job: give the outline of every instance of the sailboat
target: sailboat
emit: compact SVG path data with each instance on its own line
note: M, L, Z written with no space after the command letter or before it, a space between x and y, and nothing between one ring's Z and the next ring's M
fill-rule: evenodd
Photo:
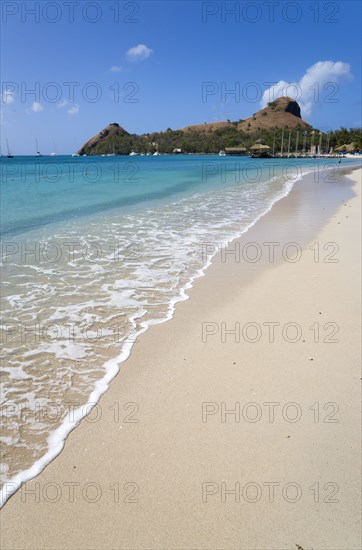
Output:
M6 138L7 150L8 152L7 157L9 158L13 158L14 156L10 151L8 141Z
M157 145L157 149L153 154L152 156L160 156L158 143Z
M38 142L36 137L36 151L35 155L36 157L40 157L41 155L41 153L39 151Z
M106 154L107 157L114 156L115 156L115 147L113 142L113 152L111 153Z

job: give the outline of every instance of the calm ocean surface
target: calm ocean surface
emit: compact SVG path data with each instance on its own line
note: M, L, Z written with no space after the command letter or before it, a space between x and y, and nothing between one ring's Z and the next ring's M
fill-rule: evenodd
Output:
M66 436L99 398L118 371L118 366L128 355L137 336L152 324L172 318L175 303L186 298L186 291L212 260L205 252L242 234L279 199L289 192L294 182L309 171L316 171L331 165L322 178L333 178L338 165L337 159L258 159L210 156L180 155L152 157L33 157L1 158L1 243L2 259L1 336L3 352L1 381L2 385L2 415L1 476L4 500L21 482L34 476L61 451ZM358 160L343 159L343 167L357 164Z

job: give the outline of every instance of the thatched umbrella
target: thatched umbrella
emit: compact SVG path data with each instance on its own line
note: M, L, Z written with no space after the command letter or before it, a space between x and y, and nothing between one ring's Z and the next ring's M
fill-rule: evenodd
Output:
M260 143L256 143L249 149L252 151L258 152L262 151L265 152L271 149L270 148L270 147L266 145Z
M354 151L355 147L354 148L354 143L349 143L351 144L345 144L336 148L335 147L335 151Z

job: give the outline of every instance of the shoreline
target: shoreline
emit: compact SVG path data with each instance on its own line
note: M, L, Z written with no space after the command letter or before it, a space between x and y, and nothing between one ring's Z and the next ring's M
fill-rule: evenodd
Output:
M119 373L121 369L121 365L130 357L134 343L133 341L125 345L117 355L108 359L103 365L105 372L104 376L96 382L92 391L86 403L74 410L70 411L58 428L50 433L48 451L28 468L20 472L5 482L0 491L0 510L12 495L18 491L22 484L32 480L42 472L51 462L57 458L62 451L69 435L89 413L92 407L97 405L102 396L108 391L110 384ZM159 319L153 319L149 321L140 323L141 329L133 334L136 339L147 331L152 326L164 323L173 319L177 304L189 299L188 291L192 289L197 280L205 276L208 269L217 255L217 247L211 246L211 253L209 253L209 245L205 245L205 252L208 257L205 264L192 276L184 286L179 289L179 294L172 299L168 306L166 317ZM312 168L303 173L296 179L288 181L284 175L284 188L273 199L264 211L263 211L248 225L240 232L229 237L221 246L230 246L235 241L241 238L265 216L271 211L275 204L287 197L292 190L295 184L313 172ZM328 169L324 167L322 174ZM347 169L356 169L354 166ZM201 255L204 256L204 247Z
M133 341L125 345L118 355L108 359L104 364L105 375L96 382L87 402L69 413L60 426L50 434L48 451L28 468L18 473L5 483L0 491L0 511L10 497L18 491L22 484L32 480L37 476L54 460L59 456L63 449L69 435L89 413L92 407L97 405L102 396L108 391L110 384L120 372L121 365L130 357L134 343ZM206 262L188 281L184 286L179 289L179 294L172 299L168 306L166 317L139 323L142 328L133 335L136 339L147 331L151 327L172 320L175 314L177 304L189 299L188 291L192 289L197 280L204 277L214 258L218 253L216 248L209 255L206 247L208 257ZM228 238L222 245L230 246L235 241L241 238L265 216L271 211L275 204L287 197L295 184L313 172L311 168L293 180L287 180L284 175L284 188L275 196L270 204L248 225L241 232ZM323 168L322 173L329 169Z
M130 446L126 452L133 456L133 450L138 452L137 458L139 458L139 454L142 454L142 450L132 434L132 430L128 429L136 426L141 427L140 431L142 436L141 438L145 443L146 450L152 447L153 442L149 440L150 436L144 430L142 422L129 422L130 426L123 425L115 427L116 422L113 422L110 426L107 422L105 413L108 412L108 422L109 420L109 410L112 405L112 398L114 403L116 403L115 396L122 395L122 403L133 403L137 404L139 411L142 411L141 403L143 403L146 409L156 417L160 425L167 435L165 446L168 448L169 453L166 452L160 461L161 465L159 467L153 466L154 470L151 471L155 474L149 478L161 482L163 470L168 471L170 457L175 462L176 458L173 453L171 448L172 444L178 446L178 441L172 432L174 428L179 426L179 422L174 422L175 418L172 418L172 406L170 410L170 418L166 419L164 418L165 406L160 406L157 413L157 398L162 397L165 401L170 400L173 404L175 401L171 399L176 395L179 397L181 396L176 385L178 375L183 381L183 388L189 387L185 382L192 383L195 377L196 386L198 387L198 395L200 395L200 387L201 391L205 387L212 386L212 380L217 379L218 383L214 385L214 390L219 386L222 379L223 378L219 368L214 364L216 374L212 372L209 372L210 379L205 380L204 375L197 369L199 364L194 364L191 373L187 360L187 355L189 354L189 350L187 340L187 336L189 336L192 343L191 348L196 356L200 357L203 362L207 356L207 361L212 360L214 355L219 357L220 360L224 360L224 351L227 357L236 350L231 351L225 344L227 343L218 342L219 346L214 346L218 349L213 350L210 357L210 347L213 348L213 345L207 347L206 351L202 342L200 342L200 334L197 335L196 340L194 333L190 334L191 326L195 329L198 325L200 320L200 315L210 323L214 323L217 321L212 321L212 317L208 317L206 316L212 313L215 315L217 310L218 314L222 310L226 320L230 315L230 311L235 310L234 300L236 297L236 303L239 299L238 305L240 306L246 298L244 295L247 287L259 286L264 291L264 299L268 293L268 287L263 287L263 278L267 277L274 274L275 270L280 270L287 267L289 270L296 266L296 263L290 262L288 263L280 261L276 261L272 267L267 264L271 262L263 260L255 263L251 262L247 265L247 269L242 268L246 266L241 266L240 262L236 262L226 265L228 263L220 261L220 253L213 257L212 264L208 270L204 279L202 276L203 282L200 284L200 277L194 280L192 288L188 292L188 297L193 299L184 301L177 307L175 316L170 321L170 323L165 323L163 322L154 327L152 331L147 331L142 337L132 351L132 355L122 365L120 375L114 379L112 384L107 392L103 395L99 404L104 415L96 422L87 422L86 418L79 426L77 430L72 432L67 439L65 448L55 461L54 461L43 471L41 475L34 479L29 485L32 486L33 482L45 483L54 483L61 484L65 479L69 481L73 479L74 477L70 464L73 462L79 464L74 468L78 471L82 463L82 480L87 479L92 479L92 473L95 474L95 465L89 464L89 473L87 470L87 462L86 455L78 456L80 450L86 445L86 453L88 447L93 447L92 452L98 452L103 458L97 457L104 463L108 462L114 467L110 467L110 471L115 471L114 466L117 462L117 460L114 454L117 454L117 445L113 445L111 450L109 448L110 455L113 451L113 459L111 457L104 457L102 453L102 447L96 449L95 444L98 440L99 444L102 442L102 446L106 446L107 436L112 439L111 435L115 433L119 435L122 427L124 432L127 432L126 439ZM331 223L334 218L330 216L337 215L335 209L337 204L341 204L341 195L345 196L347 202L357 198L352 196L349 185L344 186L341 194L341 189L333 189L331 194L336 196L332 197L325 197L326 191L321 191L319 195L311 183L306 183L303 178L301 182L296 182L292 190L287 196L273 204L272 208L268 213L263 215L243 236L231 242L232 246L234 246L236 241L240 241L245 237L249 237L252 235L253 242L263 243L263 239L268 241L270 233L269 230L279 224L284 227L282 235L286 238L288 234L288 242L297 241L301 240L301 246L304 247L312 240L313 236L317 235ZM97 512L105 520L104 525L108 524L108 530L111 529L114 524L111 520L104 517L104 516L113 515L113 519L118 517L118 521L122 518L115 509L115 503L109 502L109 497L106 506L103 501L102 503L105 508L104 512L99 506L95 506L97 502L86 501L83 499L76 504L60 500L55 504L40 498L38 503L31 503L30 499L22 503L21 489L18 493L13 496L3 510L3 518L4 524L8 519L9 527L5 526L4 532L10 527L10 534L6 535L3 541L3 548L15 548L19 546L14 546L11 544L18 544L23 548L34 548L37 546L31 546L36 540L44 542L45 547L58 548L61 543L61 532L54 532L54 528L49 525L49 527L43 535L38 529L38 526L31 534L29 531L38 514L50 514L52 518L52 521L56 521L56 513L59 513L60 524L65 521L77 521L73 519L74 509L77 508L82 511L82 521L85 522L83 526L87 523L90 532L85 534L90 537L92 532L93 538L88 538L88 543L82 547L83 541L81 534L78 531L72 532L72 547L83 548L100 548L100 540L98 535L96 535L91 527L92 523L91 519L87 520L87 510L91 516L94 516L94 511L91 511L92 505L96 508ZM163 531L162 526L164 521L163 514L165 514L168 518L173 517L177 524L176 516L173 516L167 505L167 498L161 498L163 493L159 491L160 487L158 487L157 491L156 491L160 499L154 511L154 516L152 516L152 511L147 509L147 497L146 500L146 509L141 503L141 510L137 513L144 519L146 519L145 524L147 527L147 522L151 522L151 517L158 518L158 524L148 524L150 531L146 533L142 531L142 526L136 522L139 535L127 531L134 525L134 511L126 509L124 505L120 507L127 518L126 524L128 525L127 529L118 524L118 528L122 530L121 535L123 537L127 536L128 538L122 540L122 546L119 546L121 543L118 537L118 547L127 548L133 547L146 548L160 548L157 536L161 538L163 547L184 548L183 539L187 545L192 539L192 533L190 532L183 533L182 526L182 521L180 526L176 525L177 529L177 540L172 539L172 535L167 539L166 535ZM202 440L204 436L209 444L215 443L214 435L210 434L205 435L203 430L204 426L198 422L199 418L199 407L197 410L197 415L191 419L190 418L186 418L183 428L186 435L186 439L193 442ZM326 211L324 214L319 209L319 216L316 217L316 211L311 213L309 221L310 225L306 232L306 228L302 221L306 219L308 209L310 206L306 200L305 194L316 197L318 207L324 202ZM12 524L16 525L16 506L20 506L20 512L24 513L24 519L26 515L25 527L21 535L14 532L14 527L12 528ZM160 366L156 364L156 368L150 366L152 356L154 361L158 357L156 352L154 350L158 342L160 350L168 357L165 365L165 359L161 356L160 361L163 365L164 369L160 371ZM179 370L175 370L174 366L170 365L170 348L180 352L184 349L185 358L177 357L178 367ZM220 428L224 427L219 423L216 427L215 431L219 434L227 447L234 447L240 451L237 444L233 439L231 442L225 437L226 430L220 432ZM266 343L262 342L257 351L257 356L262 362L265 355L265 353L271 353ZM196 539L200 545L198 548L219 548L219 546L213 546L213 541L210 541L210 546L205 546L208 537L206 533L202 533L202 538ZM184 476L180 472L176 472L175 478L174 482L182 487L184 483L187 486L189 482L188 478ZM123 467L135 473L137 472L137 465L129 464L126 458L122 454ZM235 382L240 384L244 379L247 372L243 371L243 376L241 377L233 373L228 373L229 378ZM114 533L109 533L109 539L103 541L104 546L102 547L112 548L113 546L107 544L115 544ZM198 502L194 500L193 505L196 516L204 520L203 513L200 512ZM123 401L123 396L127 396L130 390L135 394L143 397L134 400L130 399L127 402L126 397ZM150 467L149 463L145 463L143 458L139 461L143 464L143 468L138 471L138 477ZM220 531L218 535L219 539L217 544L227 544L227 539L223 538L223 533ZM221 302L222 309L219 308L215 309L218 301L218 295L221 292L223 296ZM189 459L187 449L182 449L183 460L187 463L188 459ZM151 382L151 387L149 388L153 391L152 400L148 395L148 383ZM244 540L249 540L250 547L259 548L259 546L251 546L254 544L253 539L249 537ZM281 342L278 346L282 346L279 351L282 357L286 353ZM123 447L123 443L119 440L118 447L118 452L122 453ZM99 486L104 487L108 487L111 483L104 482L104 473L102 477L103 483ZM230 528L233 533L233 542L235 539L235 521ZM229 396L230 390L229 386L223 390L225 391L224 398ZM184 510L185 504L184 500L182 498L180 502L177 504ZM299 212L301 201L305 202L304 208L303 212ZM215 295L215 304L210 305L210 297ZM236 471L235 456L233 462L234 466L230 467L230 471ZM241 275L243 277L243 281L241 285L236 283ZM155 438L155 440L160 442L158 433L153 431ZM160 376L158 380L156 380L158 371L159 371L159 375L166 375L163 381ZM196 398L193 402L189 403L189 408L193 409L193 406L197 400ZM251 356L255 350L246 352L246 356ZM293 218L292 223L292 229L290 229L290 214ZM306 432L303 435L308 441L310 436ZM168 528L174 528L174 525L167 522ZM184 400L185 396L190 394L192 392L182 393ZM293 546L290 542L290 546L280 546L280 548L288 548ZM220 321L218 324L218 332L220 329L221 323L225 321ZM323 291L323 280L321 288L320 286L318 292ZM188 321L189 315L192 321L190 327ZM98 540L98 545L92 546L95 540ZM265 303L268 312L270 308L268 303ZM152 434L152 427L154 431L154 426L148 426ZM139 378L133 371L136 370L140 376ZM206 401L214 403L211 398L204 401ZM79 481L80 477L78 480L73 483L81 483L84 481ZM212 331L215 326L210 325L210 330ZM135 483L140 487L142 485L133 481L130 483ZM137 384L140 381L140 388L136 388ZM196 432L196 438L192 431L193 428ZM212 522L206 522L210 528ZM282 544L279 538L274 540L278 540L278 544ZM359 178L361 174L361 169L358 170ZM248 428L255 426L252 422ZM346 288L346 293L350 292L350 289ZM265 321L269 321L272 319L267 317ZM176 419L180 420L180 416L176 415ZM268 435L268 430L266 430L264 436ZM205 505L201 503L201 511ZM293 517L294 525L297 517ZM327 537L328 533L325 532L322 534ZM250 304L249 305L249 312L252 311ZM195 319L198 318L198 323L195 324ZM180 347L182 341L185 347ZM93 517L93 521L99 521L99 517L97 520ZM287 227L289 224L290 235L287 228ZM353 170L353 168L348 168L347 171ZM351 211L355 213L356 207ZM109 490L107 497L111 496ZM164 370L167 365L169 365L168 369ZM200 400L195 405L200 405ZM315 548L315 543L310 544ZM138 544L140 546L129 546L132 545ZM148 458L151 459L152 455L151 453ZM150 536L150 540L147 540L147 536ZM354 544L353 539L350 539L353 545ZM224 402L221 397L220 403ZM132 508L132 504L137 505L134 501L131 505ZM193 530L196 526L192 524ZM4 545L10 543L9 547ZM357 172L354 172L354 176L356 176ZM307 382L303 377L303 382ZM192 423L196 421L196 426ZM92 434L92 430L97 433ZM128 480L133 478L128 476ZM190 516L187 521L191 521ZM204 390L203 390L206 395L208 393ZM182 410L184 413L189 411ZM123 479L122 474L119 478ZM288 282L289 276L288 276L286 281ZM212 337L211 332L208 335ZM247 467L250 469L250 463ZM151 379L147 382L148 377ZM206 476L207 480L211 479ZM285 204L287 200L289 204ZM343 205L339 208L343 209ZM324 225L326 221L328 225ZM234 318L234 322L238 320ZM241 354L239 350L237 354ZM186 360L186 364L182 362ZM258 544L260 544L260 540L259 538ZM299 545L302 543L297 541ZM307 540L307 542L303 544L309 544ZM176 547L172 545L176 543ZM68 546L60 546L64 548ZM270 548L270 546L266 546L266 548ZM150 349L153 352L149 353ZM253 443L255 452L255 442L254 445ZM192 532L195 536L195 531ZM231 389L232 391L233 385L232 384ZM135 414L134 411L130 413ZM225 286L225 280L226 282L226 289ZM52 508L50 509L51 504L52 504ZM235 510L231 513L234 514ZM303 181L305 185L303 187ZM217 291L215 294L215 288ZM241 295L243 298L241 301ZM147 483L143 484L147 486ZM267 527L267 522L265 524ZM265 538L265 543L267 542Z

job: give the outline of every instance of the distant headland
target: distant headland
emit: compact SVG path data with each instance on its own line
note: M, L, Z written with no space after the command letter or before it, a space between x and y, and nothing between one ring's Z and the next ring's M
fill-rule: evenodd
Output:
M167 131L142 134L131 134L116 122L111 123L85 143L77 152L81 155L111 155L115 154L128 155L137 152L141 154L156 154L187 153L212 154L233 149L242 153L251 150L254 145L259 151L263 148L273 153L281 150L285 152L301 152L315 148L316 152L328 154L331 149L339 147L357 151L362 149L361 129L351 130L342 129L324 134L301 118L301 110L298 102L288 97L282 97L270 102L267 106L245 119L197 124L174 130L168 127Z

